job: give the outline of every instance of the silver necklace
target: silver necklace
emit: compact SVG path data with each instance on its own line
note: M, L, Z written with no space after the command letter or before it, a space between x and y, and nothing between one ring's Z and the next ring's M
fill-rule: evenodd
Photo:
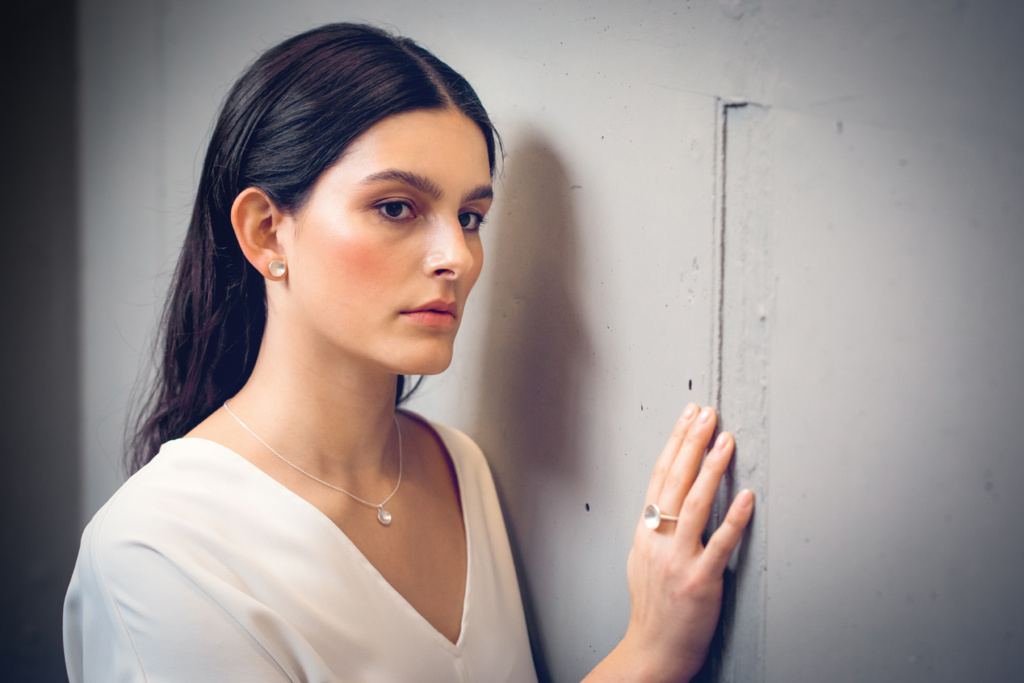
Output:
M403 459L401 430L396 417L393 418L398 437L399 455L399 469L398 478L394 489L381 503L375 504L360 497L342 488L321 479L303 469L280 454L257 434L231 410L226 402L222 405L228 413L246 430L283 462L299 472L327 487L345 494L360 503L377 510L377 518L382 525L389 526L392 521L392 514L384 507L398 491L402 478L402 469Z

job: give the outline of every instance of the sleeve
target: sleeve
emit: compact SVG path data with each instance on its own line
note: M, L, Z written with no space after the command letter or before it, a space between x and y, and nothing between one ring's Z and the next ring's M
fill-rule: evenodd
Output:
M116 524L105 524L105 509L86 529L64 607L65 656L70 683L119 683L131 681L165 682L244 681L276 683L293 680L266 647L239 620L163 552L136 536L121 533Z

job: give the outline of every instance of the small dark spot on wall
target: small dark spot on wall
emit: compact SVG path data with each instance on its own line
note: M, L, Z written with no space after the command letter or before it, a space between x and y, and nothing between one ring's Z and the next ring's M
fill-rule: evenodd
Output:
M573 190L583 189L582 188L582 186L580 185L573 185L568 189Z
M689 390L692 390L692 380L691 378L688 382L688 386Z
M641 402L640 407L641 413L644 409L644 406Z
M590 512L590 508L589 503L585 503L585 507L586 511Z
M836 128L837 134L842 134L844 129L843 122L840 120L836 122Z

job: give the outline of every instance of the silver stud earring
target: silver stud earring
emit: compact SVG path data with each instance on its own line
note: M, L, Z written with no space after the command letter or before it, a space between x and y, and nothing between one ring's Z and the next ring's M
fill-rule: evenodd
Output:
M279 259L274 259L269 265L269 271L271 275L276 278L280 278L285 274L286 268L285 263Z

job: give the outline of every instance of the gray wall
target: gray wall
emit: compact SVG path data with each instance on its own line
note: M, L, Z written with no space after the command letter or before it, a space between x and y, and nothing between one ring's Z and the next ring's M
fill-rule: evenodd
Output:
M75 120L74 2L47 0L6 6L0 36L4 102L0 109L0 204L3 208L4 261L0 271L0 446L3 469L0 488L0 681L64 681L60 612L77 551L80 524L79 377L77 299L78 253Z
M715 402L738 439L737 464L724 493L749 484L760 496L754 524L730 576L724 624L703 679L747 681L1016 681L1024 631L1024 592L1015 579L1024 558L1023 450L1015 434L1024 406L1024 137L1017 122L1024 103L1024 10L1015 2L760 0L520 3L434 2L81 1L82 523L117 486L124 416L186 222L201 155L220 99L245 64L270 43L320 22L363 19L392 25L438 53L473 81L504 137L508 153L485 243L488 261L448 373L427 381L413 408L473 434L492 460L517 553L542 673L559 682L580 677L622 636L629 613L624 564L650 467L678 411L688 401Z

